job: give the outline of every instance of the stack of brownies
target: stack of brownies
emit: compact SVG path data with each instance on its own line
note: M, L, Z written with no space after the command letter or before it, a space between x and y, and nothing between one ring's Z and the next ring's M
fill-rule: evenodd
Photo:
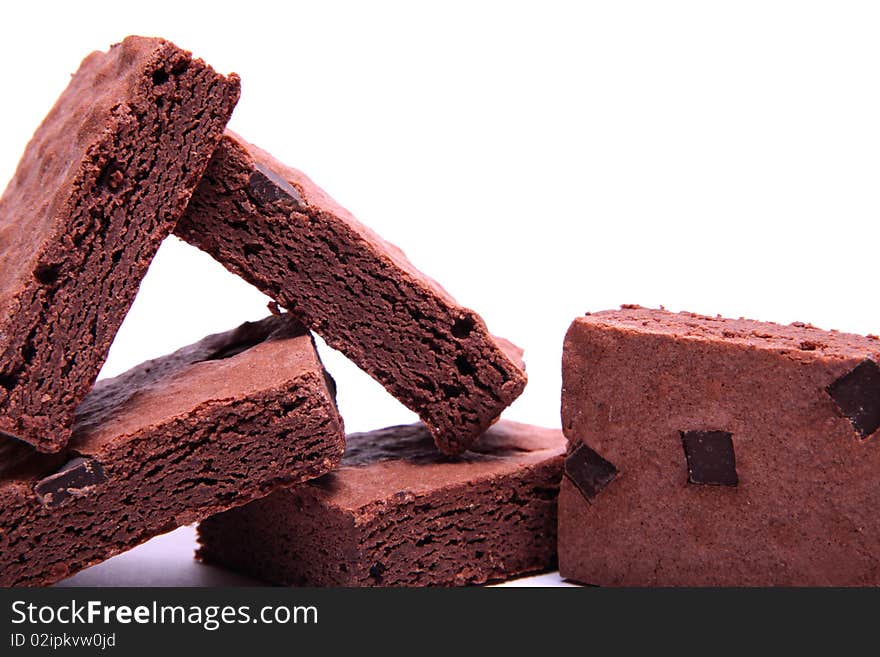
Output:
M0 529L0 585L45 585L179 526L199 521L200 557L278 584L419 586L483 583L554 568L558 559L563 578L602 585L880 585L880 339L819 330L801 322L790 326L629 307L578 317L568 330L563 351L562 431L496 420L527 384L520 349L488 332L482 319L413 267L401 252L363 226L306 177L224 128L240 94L237 76L224 77L165 40L130 37L107 52L89 55L35 135L0 203ZM270 315L95 384L108 349L162 240L172 233L204 251L273 299ZM332 380L316 353L312 330L364 369L423 421L345 437Z
M488 333L484 322L411 265L402 253L366 228L303 175L224 129L239 96L239 78L218 74L202 61L162 39L130 37L108 51L88 56L34 136L0 202L0 483L5 502L0 513L0 585L46 585L174 528L202 520L200 556L279 583L322 585L443 585L479 583L552 568L556 562L556 504L566 443L560 431L495 420L527 384L519 348ZM108 380L94 382L161 240L173 234L202 249L273 299L267 318L203 340ZM333 385L316 352L311 330L349 357L422 419L422 423L345 437Z

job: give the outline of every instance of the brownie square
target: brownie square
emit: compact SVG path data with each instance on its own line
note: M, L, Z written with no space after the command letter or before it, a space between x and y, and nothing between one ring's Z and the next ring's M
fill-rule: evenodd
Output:
M458 304L439 285L416 269L400 250L374 234L301 173L227 131L175 234L206 252L292 312L299 314L308 326L386 387L399 401L418 414L434 436L438 448L453 455L467 449L521 392L527 382L519 348L490 334L479 314Z
M564 577L589 584L652 586L878 585L880 576L880 448L877 429L871 421L880 405L873 369L880 360L880 339L818 329L800 322L791 326L630 307L576 318L566 336L563 359L562 417L571 452L584 444L614 467L618 474L594 496L586 495L569 476L562 482L559 506L559 570Z
M0 203L0 431L31 443L43 452L59 451L70 438L74 411L92 386L117 331L160 244L180 217L216 146L240 93L238 77L223 77L189 53L162 39L129 37L108 51L89 54L32 138Z
M421 423L350 435L341 469L301 486L282 489L266 498L207 519L199 525L199 557L277 584L309 586L444 586L476 584L552 569L556 563L556 503L566 444L561 432L501 420L486 432L473 450L456 457L445 457L435 450L428 432Z
M99 382L78 408L73 437L65 451L53 454L38 453L29 445L10 439L0 441L0 489L4 502L0 515L0 586L32 586L49 584L165 532L264 495L276 488L323 475L339 464L344 447L344 431L310 335L288 314L245 325L224 334L214 335L170 355L144 363L117 377Z

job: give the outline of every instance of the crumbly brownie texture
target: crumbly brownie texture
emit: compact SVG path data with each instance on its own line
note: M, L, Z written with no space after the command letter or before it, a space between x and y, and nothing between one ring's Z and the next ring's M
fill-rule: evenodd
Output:
M626 307L619 311L601 312L574 320L564 345L562 405L563 429L570 443L560 498L559 554L561 575L580 582L605 585L880 585L880 394L880 339L820 330L802 323L789 326Z
M477 584L555 568L556 560L556 503L566 442L560 431L502 421L491 427L472 452L450 458L438 454L424 425L403 426L349 436L344 464L338 471L304 485L279 491L266 498L210 518L199 525L200 557L275 583L318 586L409 586Z
M60 450L70 437L74 410L90 389L155 252L182 213L203 172L239 96L239 78L220 76L203 62L161 39L129 37L106 52L88 56L32 139L0 204L0 430L50 452Z
M5 501L0 514L0 586L46 585L132 547L156 535L265 495L280 485L298 483L326 473L338 465L344 448L344 432L310 336L287 314L210 337L166 357L145 363L116 378L99 382L78 409L74 437L63 453L39 454L29 445L9 439L0 444L0 493Z
M440 450L454 455L469 447L524 389L526 378L519 348L489 334L480 316L456 303L439 285L414 268L401 251L368 230L301 173L282 164L269 155L227 131L175 234L205 251L303 319L307 325L381 383L429 427Z

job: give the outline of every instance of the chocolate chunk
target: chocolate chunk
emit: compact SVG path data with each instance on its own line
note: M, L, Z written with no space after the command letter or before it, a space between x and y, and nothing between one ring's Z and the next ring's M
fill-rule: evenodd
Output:
M849 419L857 433L864 438L869 436L880 428L880 367L872 360L866 359L848 373L838 379L826 388L827 392L834 400L845 417Z
M262 203L270 204L281 201L291 201L297 206L303 206L303 200L296 188L270 168L257 163L249 178L249 184L250 192L256 200Z
M565 459L564 472L567 477L580 491L587 501L592 501L600 491L606 487L618 474L616 467L585 444L581 442Z
M34 486L34 491L41 503L48 508L56 508L73 498L82 497L88 494L98 485L107 481L106 473L102 465L92 458L75 457L62 467L58 472L43 479Z
M377 562L370 567L369 572L370 577L377 581L381 581L383 573L387 570L385 566L382 562Z
M731 433L722 431L680 431L688 467L688 481L693 484L734 486L738 485L738 476L736 470L735 457Z

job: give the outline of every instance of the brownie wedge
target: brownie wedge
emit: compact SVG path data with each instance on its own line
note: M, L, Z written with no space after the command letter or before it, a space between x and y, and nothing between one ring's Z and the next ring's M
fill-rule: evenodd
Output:
M86 58L32 138L0 203L0 432L24 440L47 452L59 451L70 438L75 408L89 391L107 355L111 343L160 244L179 219L218 142L240 93L238 76L222 77L200 60L161 38L128 37L105 52L95 52Z
M301 486L285 488L248 505L209 518L199 525L199 558L278 584L308 586L445 586L477 584L553 569L556 563L556 504L566 443L561 432L502 420L493 426L472 450L454 458L439 455L426 428L421 423L350 435L341 469Z
M457 304L438 284L414 268L401 251L370 231L300 172L287 166L228 131L174 234L200 248L292 312L301 316L305 324L386 387L397 399L420 416L442 451L453 454L467 449L520 393L527 382L519 348L490 334L479 315Z
M824 330L800 323L791 326L627 307L577 318L568 330L563 351L562 427L570 443L559 506L559 573L570 579L590 584L640 586L827 586L880 584L880 420L880 339Z
M41 454L29 445L9 439L0 442L0 493L5 501L0 512L0 586L33 586L49 584L170 530L268 494L279 486L302 482L330 471L341 461L345 434L310 335L287 313L210 337L165 357L143 363L116 378L98 382L77 410L74 436L63 453Z

